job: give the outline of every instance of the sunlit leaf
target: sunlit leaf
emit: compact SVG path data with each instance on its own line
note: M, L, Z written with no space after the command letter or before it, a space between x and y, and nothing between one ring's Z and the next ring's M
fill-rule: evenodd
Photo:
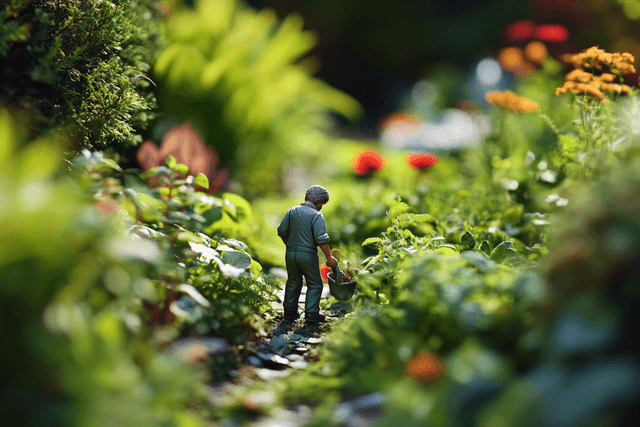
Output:
M206 308L211 307L210 303L196 288L191 285L187 284L180 284L177 288L177 290L185 293L191 297L197 303L202 306Z
M198 186L204 188L208 190L209 188L209 182L207 177L203 173L199 173L194 179L193 186Z
M223 253L221 258L224 263L236 267L244 269L251 267L251 256L243 252L237 251L229 251L224 253Z

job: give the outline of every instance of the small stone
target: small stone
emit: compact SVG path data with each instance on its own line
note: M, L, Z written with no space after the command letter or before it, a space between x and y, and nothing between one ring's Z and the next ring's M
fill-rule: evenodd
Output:
M278 335L270 340L268 344L272 351L279 353L283 351L284 349L288 347L289 343L289 341L286 337L282 335Z
M274 370L263 368L259 368L255 370L255 374L263 381L268 381L284 377L290 374L294 370Z
M293 349L292 350L294 353L299 354L303 354L307 352L308 350L308 348L300 346Z
M249 357L248 355L247 361L250 365L258 367L263 367L263 364L261 360L257 356L251 355Z
M288 359L285 358L276 354L271 354L258 352L256 355L262 360L266 367L270 366L280 368L288 366L289 363Z
M303 360L297 360L290 362L289 366L294 369L304 369L308 367L309 363Z
M290 361L304 360L304 358L302 355L298 354L290 354L285 357Z
M304 343L313 344L318 344L322 342L322 340L321 338L309 337L302 337L304 338L300 340Z

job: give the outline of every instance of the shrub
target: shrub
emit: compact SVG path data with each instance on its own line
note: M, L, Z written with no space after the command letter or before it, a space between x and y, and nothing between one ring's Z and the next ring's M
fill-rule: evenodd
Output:
M156 11L151 0L123 1L61 1L9 0L0 12L0 102L23 106L35 113L35 123L31 124L30 131L34 137L54 128L67 127L74 133L76 146L95 147L135 145L142 141L138 134L150 121L155 104L150 82L146 76L154 60L154 53L159 45L160 36Z

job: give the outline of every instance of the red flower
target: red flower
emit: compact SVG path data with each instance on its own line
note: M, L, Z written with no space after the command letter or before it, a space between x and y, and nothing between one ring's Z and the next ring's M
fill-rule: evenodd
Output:
M178 163L186 164L189 168L189 174L195 176L199 173L206 175L209 180L209 193L213 194L222 188L228 180L228 171L218 169L219 157L213 148L206 146L198 133L190 124L186 123L171 129L163 138L160 149L151 141L145 141L139 148L136 155L139 165L146 171L154 167L163 165L168 155L173 155Z
M511 24L506 28L504 32L504 36L506 40L509 44L519 43L527 40L533 37L535 28L535 25L530 21L518 21Z
M368 176L384 168L386 164L386 159L382 154L374 151L361 151L352 159L352 166L355 173L360 176Z
M411 378L424 383L429 383L434 382L441 378L443 374L443 364L438 356L429 352L420 352L415 354L405 367L406 374Z
M430 154L414 153L406 156L406 161L408 165L412 168L416 170L426 170L430 168L437 163L439 160L438 156L434 154Z
M548 25L540 25L535 28L535 35L538 40L548 42L563 42L568 40L569 36L569 32L564 26L558 25L554 25L550 24Z

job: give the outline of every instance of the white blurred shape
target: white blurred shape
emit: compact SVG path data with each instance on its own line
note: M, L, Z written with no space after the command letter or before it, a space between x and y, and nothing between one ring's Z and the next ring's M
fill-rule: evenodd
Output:
M383 144L390 147L420 150L431 150L438 149L445 150L454 149L478 144L487 127L483 125L483 117L477 114L473 116L466 112L456 109L447 109L439 121L423 123L418 125L386 127L380 136Z
M33 182L25 185L20 189L19 196L19 200L26 211L36 211L46 204L50 197L49 189L47 184L39 182Z
M485 58L479 62L476 68L476 78L482 85L487 86L494 86L499 82L502 77L502 72L501 68L499 64L496 60L489 58Z

